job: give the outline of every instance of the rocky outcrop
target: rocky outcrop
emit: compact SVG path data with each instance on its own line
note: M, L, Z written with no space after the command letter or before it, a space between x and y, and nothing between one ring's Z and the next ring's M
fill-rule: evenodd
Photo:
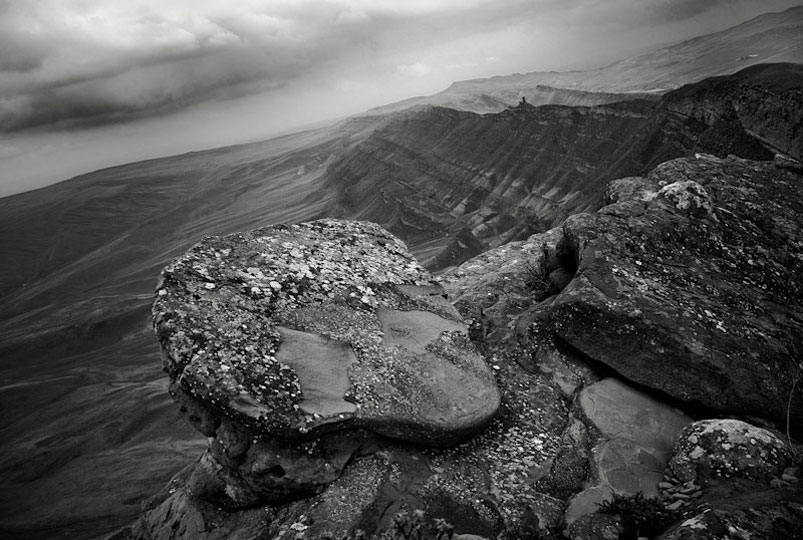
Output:
M550 364L563 382L556 384L552 375L535 371L514 341L501 340L485 354L502 396L499 413L485 430L456 447L428 449L420 445L402 444L408 431L384 433L395 438L377 437L372 430L383 430L380 418L371 423L354 419L325 425L323 415L310 426L305 438L291 439L279 449L277 437L250 438L257 427L271 428L270 422L249 422L234 406L227 415L218 413L227 403L221 399L194 407L201 400L185 391L175 391L191 420L214 437L209 450L199 463L175 478L168 488L149 502L149 509L136 524L123 533L125 538L221 538L231 535L293 536L303 538L341 538L361 529L369 537L394 529L404 513L423 510L422 530L435 531L445 519L457 534L476 534L488 538L503 534L551 534L561 530L566 501L585 485L590 471L582 448L590 448L593 436L569 406L574 391L592 377L589 371L553 350ZM244 276L231 280L240 268L239 253L260 238L275 235L305 237L310 227L319 229L314 247L325 249L326 229L343 233L325 259L340 264L376 266L377 251L397 262L385 272L410 271L420 283L392 283L386 287L371 285L374 296L346 288L340 299L366 317L379 310L375 302L406 302L408 314L431 308L437 316L456 323L459 319L441 296L421 295L437 285L402 251L388 256L401 244L375 227L337 222L320 222L296 227L264 230L238 237L208 240L166 271L164 291L157 296L157 329L165 326L158 314L179 311L224 318L223 306L202 303L225 301L239 307L252 305L242 298L234 303L236 290L252 299L253 288L279 290L269 282L289 283L292 279L275 279L257 257L250 258ZM424 326L396 319L382 329L384 340L399 340L393 350L416 347L410 340L426 340L438 327L429 319ZM304 498L289 503L290 495L276 501L278 466L284 473L283 479L294 477L309 481ZM173 347L174 340L161 331L163 346L168 352L167 367L178 365L173 358L190 356L188 347ZM181 310L170 310L171 286L192 282L192 294L176 304ZM465 365L472 357L445 346L425 347ZM465 399L476 399L478 391L458 381L443 391L473 394ZM355 335L370 336L375 325L365 322L348 326ZM251 508L223 498L249 492L261 496L262 504L250 496L243 500ZM294 247L259 242L261 256L268 253L268 244L279 254ZM311 314L302 307L279 307L284 296L276 300L277 311ZM310 405L302 373L300 410ZM215 342L212 323L203 322L208 343ZM242 318L267 312L255 307L243 309ZM240 340L229 325L226 343L235 344ZM354 341L351 346L358 358L366 341ZM253 334L272 335L252 320ZM193 276L170 285L171 275L185 276L185 270ZM307 328L296 321L313 320L293 316L293 330ZM350 281L361 279L361 270L341 277ZM378 238L387 245L380 249L368 241ZM343 263L343 254L355 255L352 263ZM286 341L279 343L274 356L279 358ZM295 285L304 299L310 289ZM408 304L413 293L419 294L416 306ZM315 316L322 316L326 309L316 306ZM338 279L315 277L329 280L335 290ZM247 268L260 268L264 278ZM209 370L222 375L235 370ZM276 257L289 265L293 258ZM340 470L345 455L349 463ZM407 296L396 294L401 286ZM460 428L461 438L469 433Z
M517 333L529 340L528 346L537 362L547 357L544 340L551 337L592 364L672 398L696 415L715 410L766 417L785 429L788 409L792 430L803 422L800 388L793 390L801 333L803 257L801 250L803 201L799 195L800 175L768 163L700 155L696 158L674 160L661 165L647 176L612 181L607 193L610 204L597 213L574 215L560 228L497 248L470 260L446 275L457 307L474 316L474 333L492 341ZM566 269L574 278L560 291L545 285L544 245L555 260L557 245L573 253L575 267Z
M799 177L772 164L701 156L667 163L646 177L622 178L607 188L608 206L596 214L575 215L561 227L485 252L435 280L423 271L395 239L372 225L325 221L206 241L168 269L156 303L157 325L176 397L199 429L214 436L208 452L150 503L150 510L124 534L129 538L222 538L228 535L338 539L362 531L371 538L412 526L435 539L447 520L454 533L507 538L564 534L570 538L604 538L619 534L628 521L596 512L599 503L613 496L655 495L679 517L666 538L687 538L704 519L739 527L752 511L769 517L758 526L761 534L797 525L789 503L800 497L796 477L780 462L759 481L749 475L685 480L684 470L702 471L724 448L719 437L703 441L701 426L675 407L695 416L717 407L728 413L748 411L778 421L778 415L745 406L756 386L789 396L784 380L768 376L761 363L787 359L797 312L799 225L796 196L779 194ZM461 316L471 321L467 331L492 370L501 395L499 411L487 426L437 428L443 440L463 443L449 448L426 448L418 443L434 443L429 402L404 423L392 407L378 410L351 381L377 344L414 358L426 352L454 361L476 353L456 339ZM242 391L227 393L229 372L239 384L252 377L244 366L229 366L205 353L210 344L225 348L227 359L250 354L243 341L269 340L263 349L294 374L280 369L275 381L296 381L296 401L283 410L269 392L244 409ZM392 395L395 383L407 395L415 373L396 378L375 362L380 377L363 384L383 384L381 393ZM747 445L731 442L729 462L748 464L755 453L748 436ZM736 342L756 355L752 363L724 345L749 337L752 328L766 329L761 340ZM724 362L745 381L730 381L707 376ZM743 315L716 324L738 300L754 302ZM481 358L463 366L472 377L482 380ZM176 332L181 326L203 329L196 342ZM675 362L687 373L648 377ZM212 368L205 379L191 365L190 358ZM275 417L251 413L266 405L283 412ZM792 400L791 425L799 423L798 402ZM770 315L769 306L782 302L787 311ZM696 433L703 453L688 445ZM446 291L461 315L441 295ZM708 392L709 408L698 406ZM789 456L782 440L777 451ZM764 504L748 495L760 492ZM261 429L270 436L252 438ZM672 390L676 383L689 395ZM390 268L376 262L392 259Z
M600 434L572 455L587 455L590 475L567 507L572 523L564 532L571 538L617 538L622 524L608 515L594 513L594 503L582 508L584 498L603 500L599 492L614 493L604 477L627 480L630 473L606 465L620 460L605 460L606 431L595 424L591 396L612 378L582 388L591 381L572 360L585 360L603 373L639 383L642 391L681 407L694 416L710 416L712 407L731 414L752 409L753 414L772 419L779 428L800 426L803 419L795 363L796 339L800 336L801 208L796 187L802 178L781 165L702 155L663 164L646 177L630 177L611 182L606 193L607 206L597 213L573 216L560 228L488 251L444 275L457 307L474 318L472 336L492 344L520 336L532 366L575 399L592 434ZM652 465L657 486L638 486L644 493L657 495L668 510L677 512L677 522L666 534L666 538L714 538L727 531L748 531L752 538L777 538L800 529L800 489L796 469L788 467L789 444L766 430L731 419L695 423L681 431L679 444L665 438L663 460ZM728 462L733 469L752 472L705 480L711 462ZM671 466L660 475L672 454L678 467L703 471L704 478L677 477ZM736 441L725 441L716 426L747 426L745 433L762 433L760 438L733 432ZM558 264L573 278L560 290L546 275ZM647 436L649 421L641 420L636 428L606 430L630 438ZM612 411L627 415L625 396L639 393L626 388L614 393ZM710 424L705 444L688 446L688 436ZM729 327L716 328L715 314L727 314ZM669 337L668 341L651 340L648 332ZM753 396L762 387L769 390L765 399ZM566 252L574 253L574 263L566 264ZM635 489L617 491L619 495L632 494ZM746 337L761 330L760 339ZM732 307L741 299L746 307ZM758 482L755 471L763 471Z
M564 234L573 243L578 264L577 276L548 307L552 328L557 338L592 361L604 364L630 380L662 392L690 406L753 415L784 423L790 402L792 427L801 428L803 404L795 392L790 396L803 327L803 254L801 250L803 201L799 193L800 177L770 164L701 156L664 163L643 179L642 188L653 195L621 200L595 214L579 214L565 221Z
M450 445L466 439L487 425L499 406L499 395L492 373L466 336L467 329L435 280L413 259L401 242L373 224L327 220L304 224L271 227L233 236L208 238L164 269L152 311L174 397L199 431L211 438L210 446L189 481L196 496L234 508L279 501L319 491L338 477L347 463L375 434L424 445Z

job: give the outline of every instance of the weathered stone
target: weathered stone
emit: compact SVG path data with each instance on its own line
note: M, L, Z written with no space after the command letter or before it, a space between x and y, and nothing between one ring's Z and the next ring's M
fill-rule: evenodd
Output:
M677 209L687 212L695 217L716 220L716 215L713 208L710 197L704 188L697 182L690 180L685 180L666 185L658 191L656 198L664 198L672 202Z
M610 498L615 493L621 495L635 495L638 491L649 497L658 496L658 484L662 479L676 436L692 420L681 412L661 403L615 379L609 378L595 383L581 391L578 401L585 415L600 434L600 439L593 451L593 462L598 483L577 495L570 503L565 520L570 523L584 514L596 511L599 503Z
M766 162L754 162L733 158L721 159L702 155L694 159L678 159L661 164L644 179L646 187L623 189L616 202L593 214L577 214L564 223L565 237L571 240L578 265L576 276L546 309L558 338L595 362L605 364L626 378L698 407L755 415L785 424L796 354L803 331L803 196L800 176ZM803 403L798 392L793 392L789 414L793 431L803 428ZM639 195L650 186L659 193L652 199ZM544 322L537 322L530 331L543 331Z
M766 491L758 490L753 486L736 487L728 485L721 485L716 493L706 497L705 504L693 509L681 520L655 539L658 540L718 540L724 538L743 540L790 540L800 538L803 530L803 494L799 491Z
M584 515L570 524L563 534L572 540L618 540L623 531L623 526L621 520L618 516L599 513L593 513Z
M694 481L703 485L709 484L712 479L722 477L741 477L756 480L769 480L770 476L780 475L789 464L791 452L787 444L771 432L738 420L724 419L722 420L704 420L692 423L682 430L674 449L672 457L669 462L669 467L676 476L683 481Z
M486 426L496 412L500 397L492 373L466 336L467 328L437 282L412 257L401 242L377 226L365 223L325 220L305 224L269 227L248 233L206 239L164 270L153 308L154 320L173 394L196 427L211 439L207 471L223 481L222 494L207 490L209 499L239 507L316 492L335 479L369 436L368 432L428 445L449 445L466 439Z
M611 204L627 200L639 200L648 201L656 197L657 191L656 186L648 182L643 177L627 177L614 180L607 184L605 198L605 204Z

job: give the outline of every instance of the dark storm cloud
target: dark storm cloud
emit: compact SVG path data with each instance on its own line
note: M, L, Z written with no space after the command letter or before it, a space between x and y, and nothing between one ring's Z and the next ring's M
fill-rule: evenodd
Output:
M334 6L309 13L291 5L250 6L250 10L224 9L200 3L198 12L179 9L172 16L158 14L145 9L145 13L93 12L74 14L58 12L63 3L49 5L53 12L46 14L42 4L4 2L0 8L5 16L0 23L0 118L0 131L11 132L40 127L66 128L118 121L167 112L208 100L225 99L282 87L287 81L342 54L345 49L358 46L369 36L358 27L369 20Z
M313 73L336 74L347 62L362 62L375 68L384 57L401 77L423 77L444 68L418 59L449 42L469 42L476 36L494 34L500 43L509 29L532 27L546 33L556 28L600 25L643 26L704 16L735 2L724 0L516 0L505 2L494 0L314 0L230 1L198 0L110 2L99 0L0 0L0 132L10 133L33 129L64 129L117 122L173 112L205 101L230 99L284 87L296 79Z

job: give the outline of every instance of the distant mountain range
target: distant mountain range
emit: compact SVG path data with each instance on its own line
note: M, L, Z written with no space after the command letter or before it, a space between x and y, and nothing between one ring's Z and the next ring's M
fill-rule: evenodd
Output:
M638 97L665 92L710 76L730 74L754 64L784 62L803 62L803 5L777 13L764 14L741 24L713 34L702 36L649 53L623 60L595 70L563 72L534 72L455 82L447 89L431 96L417 97L373 109L373 113L385 113L421 105L436 105L481 113L500 111L525 97L531 104L596 105L621 100L623 93Z
M0 407L5 414L0 455L0 508L16 510L0 517L0 536L7 538L49 538L57 529L61 538L90 538L128 522L179 467L198 456L203 442L181 423L167 393L150 319L152 294L160 268L202 238L282 222L297 222L326 216L374 220L404 239L418 258L434 269L452 266L487 248L546 229L571 213L599 208L608 179L640 173L665 160L701 152L771 160L777 151L802 160L803 66L786 62L740 69L763 61L801 61L802 7L779 14L768 14L728 30L590 72L517 75L457 83L440 95L397 104L326 127L262 142L134 163L90 173L53 186L0 199ZM511 107L524 95L530 104Z

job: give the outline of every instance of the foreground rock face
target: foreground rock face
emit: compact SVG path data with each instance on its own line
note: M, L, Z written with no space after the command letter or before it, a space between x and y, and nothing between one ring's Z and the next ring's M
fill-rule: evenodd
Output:
M557 337L592 360L607 365L625 377L692 405L784 421L803 332L803 196L800 176L767 163L702 156L663 163L645 178L611 185L608 199L617 201L595 214L578 214L566 220L563 235L572 245L578 268L574 279L548 308ZM792 405L793 428L801 428L803 404L795 395Z
M755 264L721 252L730 250L770 266L784 248L797 261L799 216L793 211L797 195L779 196L771 192L798 181L795 173L767 164L704 157L667 163L647 178L627 178L610 184L607 194L609 204L600 214L575 216L562 227L490 250L440 277L461 315L472 320L468 330L494 371L501 395L500 410L485 430L453 448L429 448L376 438L371 426L352 418L334 424L303 411L309 397L338 410L344 402L331 392L316 396L308 391L297 404L304 415L314 418L306 438L286 438L290 446L276 451L274 437L254 443L243 417L203 416L211 408L183 391L176 394L200 428L216 436L209 453L150 503L150 509L127 533L126 538L333 538L392 535L399 513L423 510L424 538L436 538L440 519L449 520L456 534L472 534L487 538L615 538L623 529L623 520L596 512L596 503L611 494L628 495L636 491L661 495L663 505L682 513L665 537L686 538L708 531L715 536L735 526L744 529L751 516L763 516L749 532L756 538L775 538L783 531L799 530L800 485L786 469L773 481L718 477L705 486L679 480L667 465L675 436L690 419L673 407L677 406L694 416L707 414L702 399L730 414L746 410L778 420L778 415L756 405L755 387L789 396L789 383L765 368L790 359L798 310L795 260L746 274ZM250 508L221 509L213 493L267 493L266 487L248 487L276 473L277 455L286 456L278 463L286 478L303 478L305 469L324 479L302 500L255 503ZM751 346L746 328L763 327L766 337L746 352L723 347L705 310L730 317L721 324L742 324L725 336ZM274 356L282 359L282 346L313 351L331 342L297 339L294 333L311 328L283 322L275 326L283 339ZM723 244L713 257L697 252L703 229ZM729 312L740 293L757 302L741 321ZM719 288L706 292L703 279L709 260L720 268L710 282ZM403 325L395 319L381 331L393 343L408 333L391 330ZM798 403L793 395L790 425L800 422ZM733 461L746 457L749 447L733 446ZM730 361L746 380L729 381ZM769 215L774 228L757 228L760 215ZM696 316L686 324L678 304ZM415 333L427 337L428 325L418 325ZM346 354L334 355L343 365L353 361ZM670 174L674 181L661 183L661 174ZM356 292L349 302L366 303ZM335 369L325 377L335 385ZM714 456L716 444L702 448ZM435 314L452 321L439 307ZM626 379L642 383L636 389ZM289 472L295 461L300 471Z
M199 465L194 484L209 499L240 506L316 491L335 479L360 446L374 434L427 445L448 445L465 439L487 425L499 406L499 394L492 373L468 339L460 314L444 299L444 292L398 240L373 224L327 220L298 225L271 227L228 237L207 239L164 270L153 309L155 328L162 346L165 368L171 378L171 391L196 427L212 439L209 452Z

